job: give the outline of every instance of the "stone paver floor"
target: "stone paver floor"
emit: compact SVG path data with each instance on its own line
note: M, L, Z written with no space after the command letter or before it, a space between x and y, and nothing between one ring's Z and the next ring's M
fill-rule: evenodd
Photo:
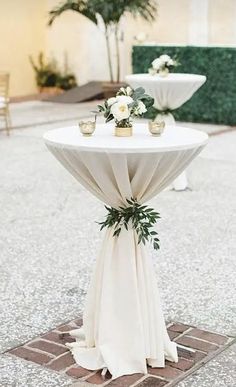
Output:
M89 280L101 239L101 234L95 221L104 217L103 205L84 190L60 165L47 150L42 141L43 133L52 128L77 124L77 119L87 116L87 110L94 107L93 103L78 105L55 105L51 107L38 102L13 104L11 108L13 125L21 129L15 129L9 138L0 131L0 304L0 387L57 387L71 386L76 382L68 376L5 353L31 340L66 322L74 319L81 314ZM164 191L150 203L161 212L162 217L158 229L161 239L161 249L158 253L151 251L157 274L157 281L162 295L165 320L179 322L235 338L235 294L234 285L236 268L235 225L235 155L236 130L212 136L207 147L188 169L188 173L191 190L183 192ZM236 380L235 345L232 345L202 368L179 383L180 387L233 387L232 380ZM187 124L211 132L221 132L222 126Z
M88 370L76 365L72 355L65 343L74 341L69 334L69 331L79 328L82 324L82 319L76 319L57 327L51 331L7 352L12 355L43 366L50 369L61 373L78 380L88 386L92 384L103 386L129 387L133 386L142 387L147 386L160 387L164 386L169 387L174 386L212 359L218 354L231 345L234 340L226 336L198 329L185 324L171 323L167 324L168 333L171 339L179 345L178 350L179 359L177 363L166 361L166 368L154 368L148 367L148 375L138 374L123 376L112 381L109 371L103 376L101 371L94 371Z

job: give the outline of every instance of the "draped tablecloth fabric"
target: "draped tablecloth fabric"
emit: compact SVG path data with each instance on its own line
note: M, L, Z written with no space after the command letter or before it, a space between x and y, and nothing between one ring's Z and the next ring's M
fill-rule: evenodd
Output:
M165 325L156 278L146 246L137 243L136 232L132 228L127 231L123 230L118 238L113 236L113 229L108 229L105 234L102 246L88 292L83 319L83 328L75 334L77 342L71 344L71 350L77 363L84 368L95 370L107 367L114 378L127 374L138 373L147 373L147 364L153 367L164 367L166 359L177 363L177 353L176 344L169 339ZM78 128L67 128L50 131L44 136L47 146L54 155L79 182L101 201L113 207L126 206L126 198L134 197L141 203L148 201L165 188L191 161L201 150L207 140L207 134L181 127L177 137L174 128L167 128L163 136L158 138L150 136L145 126L138 124L135 128L135 135L130 138L117 138L112 135L112 128L108 125L99 125L94 136L90 138L81 137Z
M164 113L157 114L156 119L158 121L165 121L166 124L171 125L175 125L175 121L174 117L170 112L170 111L178 108L191 98L196 91L206 82L206 76L195 74L175 73L171 73L167 76L162 78L159 74L154 75L146 74L132 74L126 76L126 82L130 84L133 88L142 87L144 88L146 92L154 98L154 107ZM174 189L178 191L185 190L188 184L186 174L184 171L173 183Z
M161 111L165 111L166 109L173 110L178 108L191 98L196 91L204 84L206 80L206 76L202 75L194 74L186 74L170 73L167 77L162 77L158 75L142 74L132 74L126 76L126 80L133 88L142 87L144 88L147 94L151 95L154 99L154 107Z

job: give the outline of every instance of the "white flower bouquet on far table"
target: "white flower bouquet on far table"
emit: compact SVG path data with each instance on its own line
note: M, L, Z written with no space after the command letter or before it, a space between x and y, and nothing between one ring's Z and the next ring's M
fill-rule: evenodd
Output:
M162 55L154 60L151 65L153 66L150 68L149 69L149 74L153 75L158 74L163 77L167 76L172 68L178 66L179 64L177 60L176 59L172 59L169 55L165 54Z
M154 103L154 99L147 94L146 94L144 89L140 87L135 90L128 86L127 88L122 87L118 92L115 97L110 98L105 101L103 105L98 105L99 112L103 114L106 119L106 123L114 119L116 124L115 131L115 135L121 137L125 137L132 136L132 118L137 117L142 117Z

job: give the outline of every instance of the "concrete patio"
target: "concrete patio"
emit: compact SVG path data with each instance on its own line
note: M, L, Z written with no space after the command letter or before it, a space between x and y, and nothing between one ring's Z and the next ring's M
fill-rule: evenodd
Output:
M0 306L1 314L0 337L0 387L55 387L73 386L75 382L71 378L4 353L4 352L81 315L89 280L101 239L99 228L94 219L100 220L104 215L103 205L83 189L61 166L47 150L42 140L43 133L57 127L74 125L96 107L96 102L73 105L60 105L35 101L11 104L13 129L9 138L0 130L0 205L1 209L0 226ZM157 253L152 251L166 320L180 322L236 338L235 321L235 235L236 229L235 212L235 195L236 131L229 127L199 124L183 124L212 134L207 147L188 169L191 190L183 192L164 191L150 203L160 211L162 217L158 229L161 240L161 250ZM195 373L179 383L179 387L232 387L236 379L236 344L232 344L229 348Z

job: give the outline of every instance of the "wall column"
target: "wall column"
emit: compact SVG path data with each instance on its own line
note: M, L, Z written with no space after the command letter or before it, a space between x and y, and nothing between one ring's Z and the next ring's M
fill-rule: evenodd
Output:
M190 0L189 9L189 21L188 44L191 45L208 45L208 9L209 7L208 0Z

